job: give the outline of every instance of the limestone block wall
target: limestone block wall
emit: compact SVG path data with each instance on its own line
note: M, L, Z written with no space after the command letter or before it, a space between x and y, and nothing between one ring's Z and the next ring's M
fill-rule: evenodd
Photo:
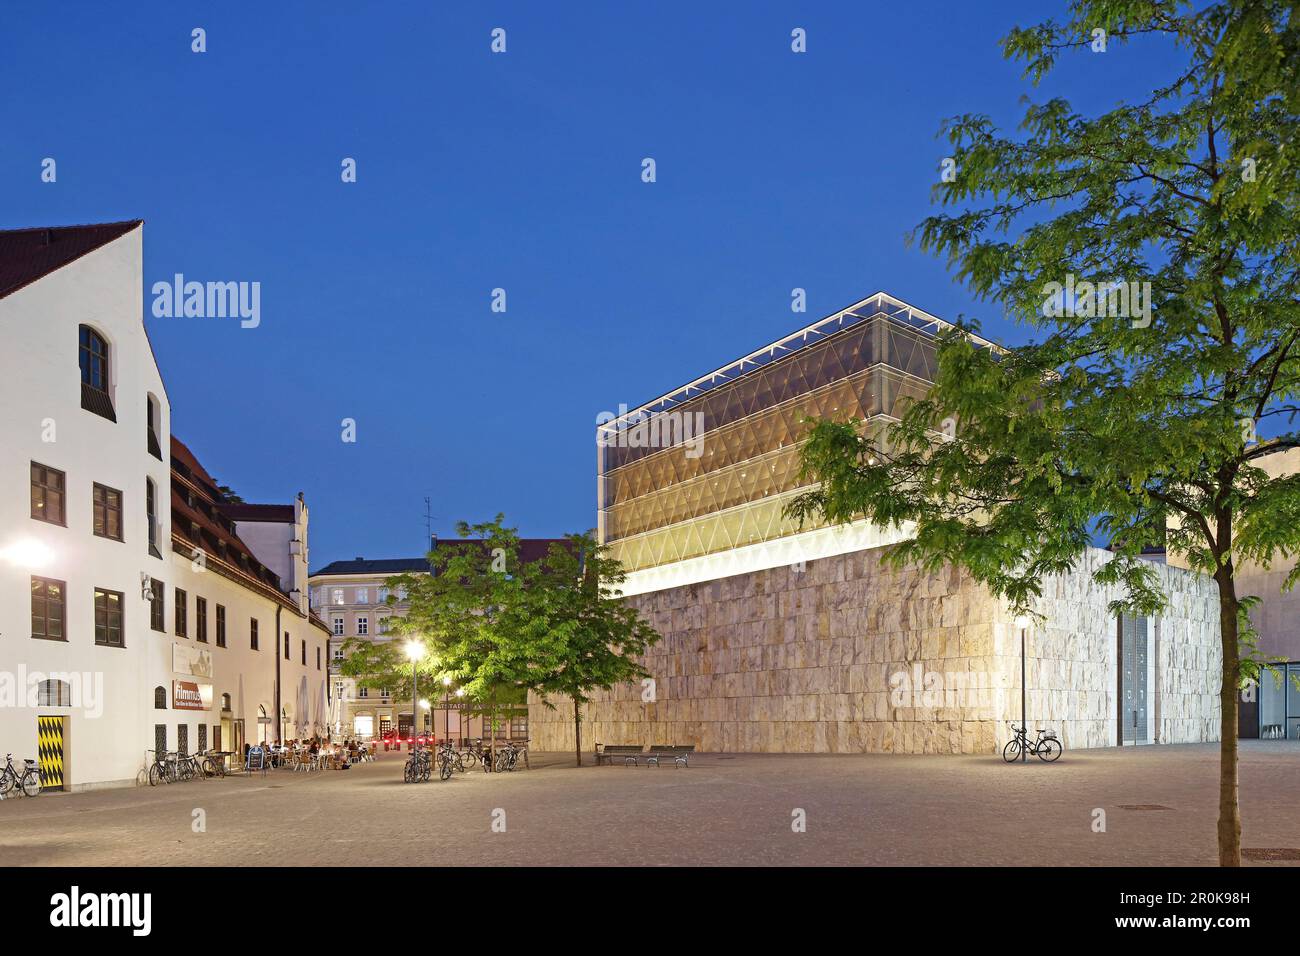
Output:
M1027 635L1027 711L1031 735L1036 727L1052 727L1068 749L1113 746L1117 744L1118 671L1117 622L1107 605L1122 594L1118 587L1100 587L1091 577L1112 556L1101 549L1089 549L1074 572L1044 580L1042 596L1034 610L1043 617L1032 624ZM1189 571L1161 564L1152 564L1170 604L1154 622L1149 641L1154 663L1149 698L1151 740L1155 743L1185 743L1218 739L1221 650L1219 643L1217 592L1212 580ZM1005 720L999 724L1001 742L1006 739L1008 721L1020 719L1020 636L1014 621L1002 620L994 632L998 666L1007 673L1013 690Z
M995 722L1002 709L995 700L1006 677L995 673L991 632L1000 612L998 602L954 568L933 574L912 570L896 572L881 565L882 548L808 562L804 571L786 566L629 597L663 638L644 659L654 679L652 702L643 702L641 685L619 687L589 703L584 723L584 750L594 743L689 743L710 752L991 752L996 739ZM535 700L530 703L530 733L538 750L567 750L573 747L572 705L558 700L551 711ZM955 693L936 692L936 681Z
M785 566L628 597L663 638L644 658L653 685L625 685L597 695L584 710L583 750L595 744L692 744L705 752L831 752L990 753L999 752L1020 712L1019 632L1006 606L957 568L934 573L882 565L883 547L808 562L804 570ZM1046 582L1039 610L1047 620L1029 631L1029 726L1052 726L1070 749L1113 745L1116 738L1116 624L1105 605L1114 596L1090 581L1091 572L1110 555L1094 549L1078 571ZM1170 612L1159 622L1156 642L1157 740L1165 742L1217 739L1218 630L1212 583L1188 572L1157 565L1171 595ZM572 751L574 739L572 703L556 699L554 710L533 697L529 713L532 744L538 750Z

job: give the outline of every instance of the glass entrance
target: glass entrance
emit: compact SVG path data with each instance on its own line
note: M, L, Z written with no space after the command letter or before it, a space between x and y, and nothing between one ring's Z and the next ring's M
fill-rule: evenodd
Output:
M1148 717L1149 618L1124 615L1121 619L1120 640L1120 706L1119 715L1121 726L1120 745L1149 743Z

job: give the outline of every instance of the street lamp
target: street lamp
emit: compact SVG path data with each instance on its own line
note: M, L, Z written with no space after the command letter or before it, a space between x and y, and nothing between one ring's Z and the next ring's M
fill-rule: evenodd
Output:
M463 704L458 701L458 725L462 738L467 738L467 734L466 727L463 715ZM465 692L463 688L457 688L455 695L458 699L463 697Z
M1022 706L1022 719L1021 728L1024 735L1021 745L1021 763L1027 762L1026 744L1028 740L1027 723L1026 690L1026 637L1030 619L1025 615L1019 615L1016 620L1016 624L1020 632L1020 639Z
M28 570L41 570L50 564L53 559L53 551L42 542L29 538L19 540L0 550L0 556L12 563Z
M450 686L452 682L452 678L448 675L444 675L442 681L444 688L444 738L449 740L449 704Z
M412 662L413 678L413 705L412 724L413 738L415 735L415 726L418 713L418 663L425 655L424 645L420 642L413 639L406 642L405 649L406 656Z

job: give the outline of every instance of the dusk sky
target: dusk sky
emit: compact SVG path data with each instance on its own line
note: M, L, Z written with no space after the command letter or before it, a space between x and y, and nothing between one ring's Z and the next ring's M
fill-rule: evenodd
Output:
M732 4L426 3L78 4L57 18L43 5L7 4L0 53L9 82L3 84L4 147L0 149L0 228L144 219L146 314L156 280L261 282L261 326L245 330L236 319L145 318L171 400L174 431L218 479L250 501L286 502L302 489L312 510L312 569L338 558L418 555L425 535L424 496L431 497L435 533L501 512L527 536L554 536L595 525L594 425L599 412L637 405L880 289L945 318L979 316L989 337L1013 344L1025 335L954 282L943 262L904 242L926 213L945 147L935 136L943 117L983 111L1008 128L1021 118L1020 95L1063 95L1088 112L1147 95L1164 51L1140 43L1067 58L1049 83L1035 92L997 45L1009 28L1048 16L1052 3L758 3ZM807 314L791 313L792 288L807 289ZM807 53L791 52L793 28L807 30ZM57 182L41 182L43 158L57 160ZM206 29L207 52L191 52L193 28ZM506 289L506 313L490 310L492 289ZM506 30L506 53L491 52L491 30ZM357 442L341 441L342 419L356 419ZM357 183L341 182L341 163L356 159ZM656 160L657 182L641 182L643 158Z

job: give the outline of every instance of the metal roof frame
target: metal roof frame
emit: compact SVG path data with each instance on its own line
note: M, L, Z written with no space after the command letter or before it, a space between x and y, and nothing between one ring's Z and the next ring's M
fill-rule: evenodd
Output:
M921 332L933 336L957 326L882 291L878 292L719 368L598 426L599 431L619 431L629 428L651 416L668 411L705 393L734 381L753 370L767 365L845 329L880 315L907 325ZM1002 347L968 331L966 336L978 345L1000 352L1006 351Z

